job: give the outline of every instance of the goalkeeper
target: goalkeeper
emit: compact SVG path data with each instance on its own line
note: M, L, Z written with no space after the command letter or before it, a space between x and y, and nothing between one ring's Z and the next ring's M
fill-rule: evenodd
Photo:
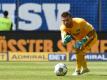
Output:
M95 30L91 24L90 24L82 18L72 18L71 14L68 12L63 12L61 16L62 22L62 24L60 28L61 32L61 36L62 40L64 46L68 45L66 44L68 43L72 40L74 39L76 42L74 46L72 47L75 49L76 53L75 52L76 56L76 67L75 72L71 75L79 75L84 73L89 72L89 70L87 66L87 63L85 59L85 53L89 50L90 50L93 45L94 45L97 40L97 35Z

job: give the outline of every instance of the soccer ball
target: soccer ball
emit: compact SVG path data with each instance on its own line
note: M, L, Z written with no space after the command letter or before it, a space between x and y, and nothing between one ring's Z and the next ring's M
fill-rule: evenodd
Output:
M59 63L55 65L54 73L58 76L65 76L67 74L67 70L68 70L66 65L63 63Z

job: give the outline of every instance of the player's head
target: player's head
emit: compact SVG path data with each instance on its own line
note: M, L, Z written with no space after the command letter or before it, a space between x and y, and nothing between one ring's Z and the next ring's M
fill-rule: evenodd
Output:
M71 19L72 17L70 13L68 12L63 12L61 15L61 19L64 25L69 26L71 23Z
M8 11L4 11L3 13L4 17L7 17L8 15Z

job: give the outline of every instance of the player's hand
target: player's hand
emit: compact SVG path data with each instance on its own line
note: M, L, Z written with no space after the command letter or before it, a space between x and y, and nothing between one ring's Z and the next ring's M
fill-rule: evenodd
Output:
M82 44L86 43L89 38L88 36L85 36L81 41Z
M65 45L73 39L71 35L67 35L64 37L63 44L64 45Z
M83 42L79 41L75 43L77 44L74 45L74 49L81 49L83 44L81 43Z
M74 46L75 49L81 49L83 46L87 41L89 39L87 35L86 37L85 37L80 41L76 42L76 44Z

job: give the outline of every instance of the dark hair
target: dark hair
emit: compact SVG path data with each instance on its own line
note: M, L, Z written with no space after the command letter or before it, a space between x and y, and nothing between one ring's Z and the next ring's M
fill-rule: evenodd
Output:
M8 11L4 11L3 14L6 18L8 15Z
M70 13L68 12L63 12L61 15L61 17L68 17L66 16L72 17Z

